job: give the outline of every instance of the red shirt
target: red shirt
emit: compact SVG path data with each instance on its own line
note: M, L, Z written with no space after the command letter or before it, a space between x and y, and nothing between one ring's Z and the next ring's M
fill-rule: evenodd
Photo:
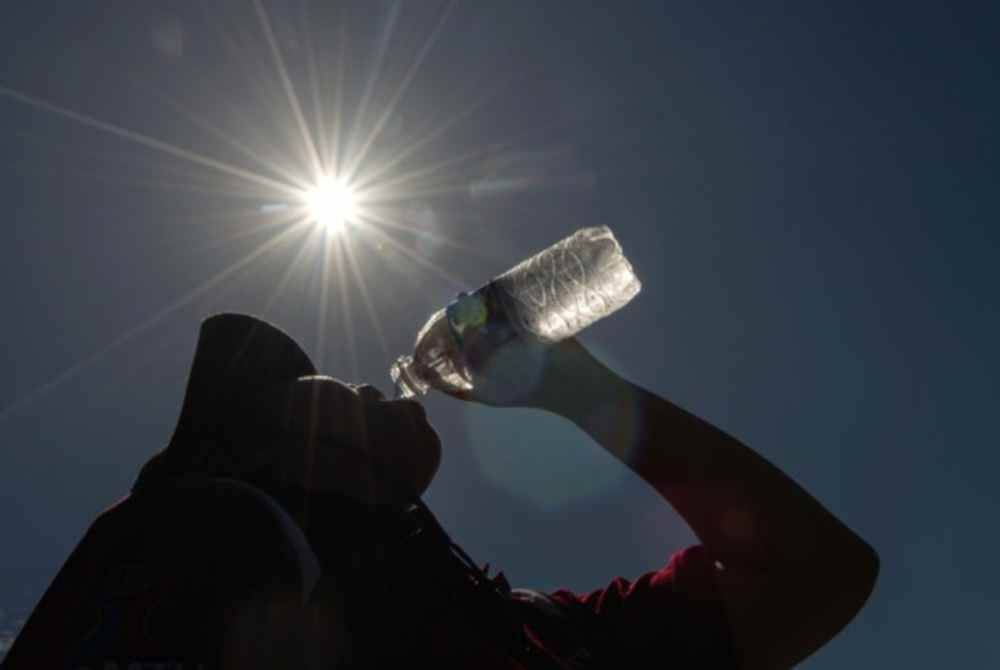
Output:
M581 607L593 614L603 638L602 644L612 657L613 668L720 668L737 667L729 627L715 578L716 566L703 546L696 545L675 553L661 569L648 572L631 581L618 576L605 587L581 595L562 589L552 594L554 600L568 607Z

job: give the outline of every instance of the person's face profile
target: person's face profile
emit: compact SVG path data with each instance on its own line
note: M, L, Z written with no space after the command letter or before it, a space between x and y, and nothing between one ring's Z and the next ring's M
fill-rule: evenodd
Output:
M440 463L441 452L440 441L419 403L411 400L386 400L378 390L369 385L352 385L330 377L317 375L298 379L288 389L282 411L283 433L298 439L307 450L305 468L311 489L330 488L365 502L400 502L427 489Z

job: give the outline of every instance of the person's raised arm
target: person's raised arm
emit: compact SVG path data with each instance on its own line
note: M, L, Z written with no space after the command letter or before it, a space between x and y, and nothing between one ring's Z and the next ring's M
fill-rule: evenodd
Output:
M810 655L837 634L859 611L872 591L880 565L875 551L779 469L730 435L668 401L628 381L599 362L574 338L543 350L529 347L509 350L495 370L505 370L506 383L495 376L466 398L496 405L523 406L550 411L569 419L660 493L681 514L720 567L717 577L743 668L788 668ZM534 367L544 370L540 377L524 373ZM524 386L523 379L532 377L539 382Z

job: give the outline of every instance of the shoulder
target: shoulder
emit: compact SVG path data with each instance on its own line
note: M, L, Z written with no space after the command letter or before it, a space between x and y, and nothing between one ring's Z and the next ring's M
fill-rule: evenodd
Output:
M266 496L245 485L215 481L141 492L120 501L97 517L54 579L9 652L7 667L59 667L69 662L96 662L105 656L174 658L182 652L203 654L220 640L232 617L245 604L251 605L267 594L278 594L288 601L293 593L301 603L315 584L318 566L296 528Z

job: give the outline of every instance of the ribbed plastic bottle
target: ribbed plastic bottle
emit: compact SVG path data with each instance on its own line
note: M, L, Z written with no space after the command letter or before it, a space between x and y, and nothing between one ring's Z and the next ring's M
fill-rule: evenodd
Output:
M474 376L466 356L465 343L473 335L482 343L484 333L489 333L491 346L501 346L512 337L531 337L548 344L567 338L623 307L641 290L641 284L611 230L606 225L582 229L522 262L472 293L462 293L449 305L433 314L417 334L413 355L400 356L391 367L390 375L396 387L396 396L408 398L424 394L431 388L447 391L471 391L474 387Z

